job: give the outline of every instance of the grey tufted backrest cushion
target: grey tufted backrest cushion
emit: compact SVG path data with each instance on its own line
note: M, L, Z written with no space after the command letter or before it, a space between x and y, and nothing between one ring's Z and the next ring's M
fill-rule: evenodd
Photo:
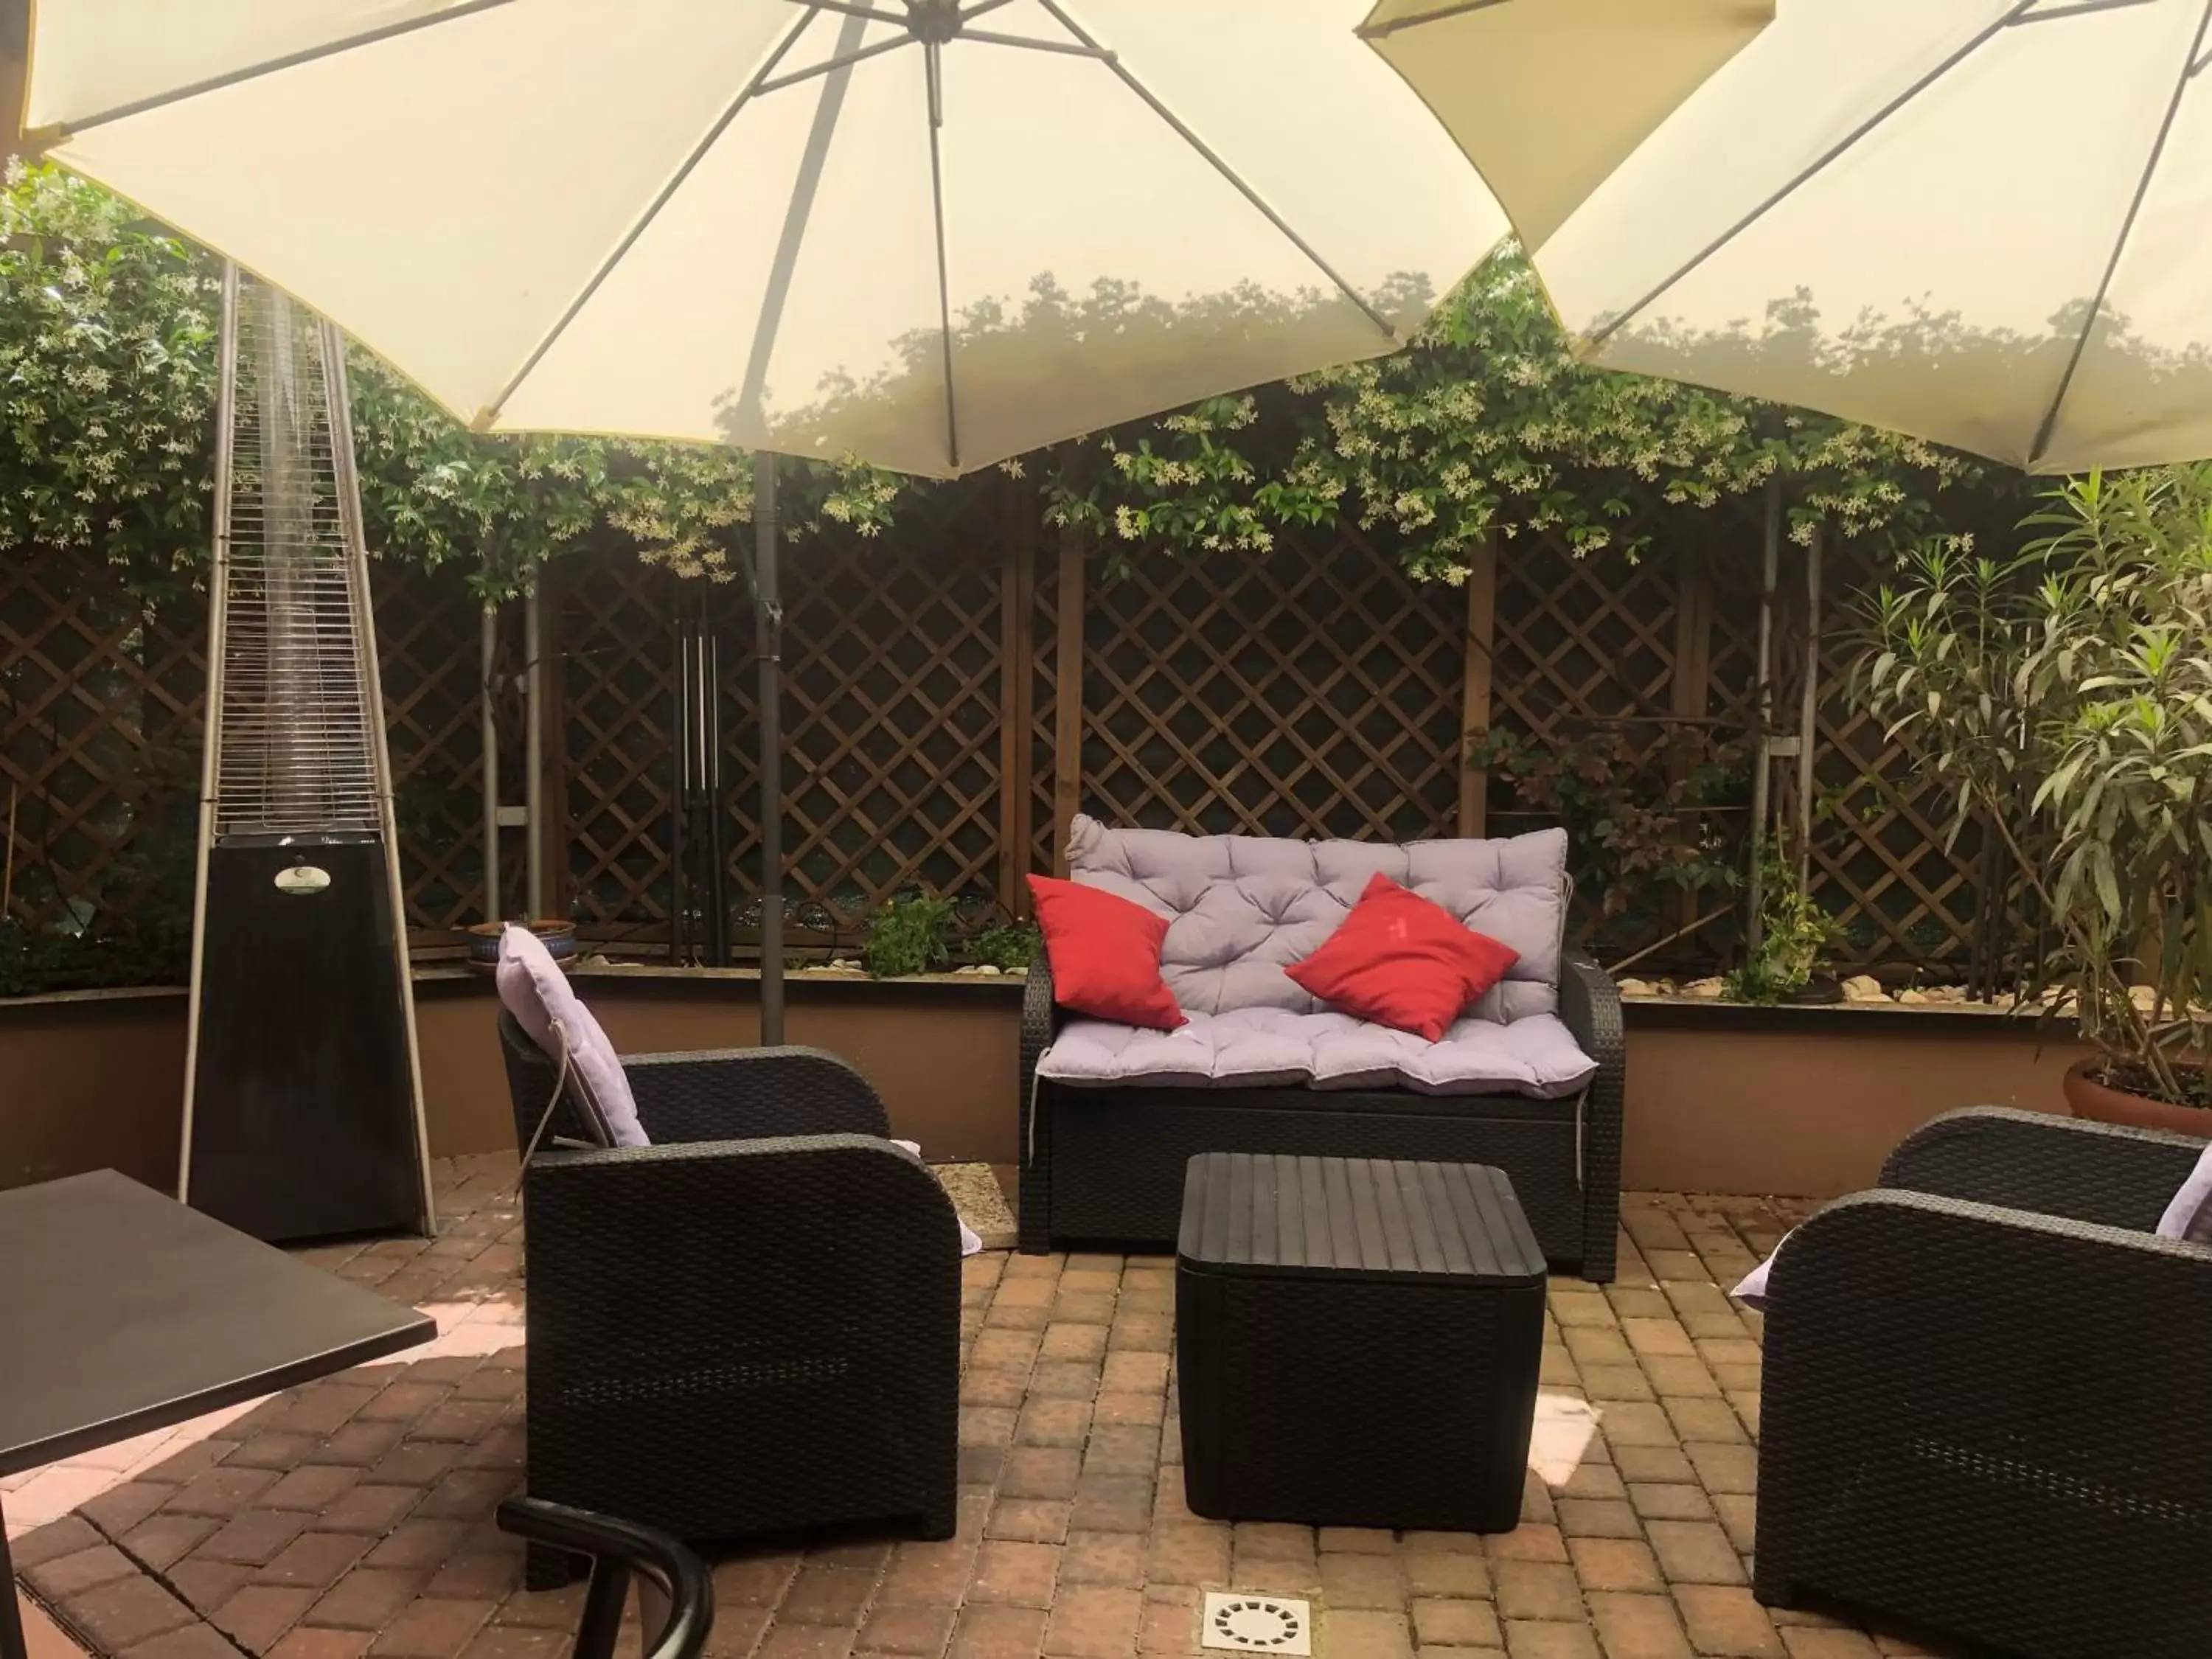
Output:
M1087 816L1077 816L1071 827L1068 855L1072 878L1132 900L1170 921L1162 952L1162 976L1185 1010L1212 1013L1260 1006L1312 1012L1322 1006L1282 970L1312 953L1340 926L1373 874L1382 872L1521 954L1510 975L1472 1012L1502 1022L1556 1011L1565 895L1565 833L1556 829L1499 840L1445 840L1402 844L1296 841L1232 836L1197 837L1171 831L1110 829Z

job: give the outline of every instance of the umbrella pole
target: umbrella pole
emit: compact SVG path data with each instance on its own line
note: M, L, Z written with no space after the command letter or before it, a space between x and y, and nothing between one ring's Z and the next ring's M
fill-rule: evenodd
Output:
M758 684L760 761L761 912L760 935L761 1038L763 1046L781 1045L785 1036L781 824L780 641L782 617L777 587L778 520L775 458L769 451L756 452L754 519L756 536L754 583Z
M1748 877L1747 938L1747 951L1755 953L1762 945L1765 853L1769 828L1774 693L1773 653L1774 613L1784 526L1783 487L1778 474L1768 484L1765 502L1762 573L1759 611L1755 704L1756 729L1751 817L1752 835Z

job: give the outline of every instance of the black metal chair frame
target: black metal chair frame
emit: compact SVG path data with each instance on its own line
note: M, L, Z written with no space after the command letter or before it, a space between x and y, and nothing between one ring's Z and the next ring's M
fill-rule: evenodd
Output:
M1909 1137L1889 1158L1876 1189L1838 1200L1794 1232L1773 1263L1765 1323L1754 1590L1770 1606L1830 1597L2033 1659L2201 1659L2212 1645L2212 1421L2201 1396L2212 1371L2212 1247L2160 1240L2152 1229L2205 1149L2202 1140L1990 1107L1946 1114Z
M820 1050L782 1048L623 1057L649 1147L580 1149L556 1140L587 1138L570 1085L522 1180L527 1304L526 1483L532 1497L611 1515L696 1542L862 1520L907 1520L925 1537L950 1537L956 1528L960 1262L957 1212L928 1170L890 1139L883 1103L854 1067ZM555 1092L557 1068L504 1012L498 1023L520 1145L529 1145ZM532 1586L567 1581L567 1558L532 1547Z
M501 1529L526 1540L533 1549L583 1556L591 1562L588 1588L572 1653L574 1659L612 1659L621 1632L625 1601L633 1580L640 1584L642 1659L696 1659L711 1632L714 1610L712 1581L698 1555L667 1534L611 1516L528 1497L505 1499L495 1514Z
M1504 1169L1552 1267L1601 1282L1615 1276L1626 1061L1620 998L1613 981L1591 960L1570 955L1562 963L1559 1015L1599 1071L1577 1097L1548 1101L1510 1095L1427 1095L1410 1091L1067 1085L1036 1077L1037 1061L1068 1016L1054 1003L1049 964L1041 954L1030 969L1023 1019L1019 1078L1019 1247L1026 1254L1095 1243L1170 1249L1177 1236L1184 1171L1191 1156L1212 1151L1485 1164Z

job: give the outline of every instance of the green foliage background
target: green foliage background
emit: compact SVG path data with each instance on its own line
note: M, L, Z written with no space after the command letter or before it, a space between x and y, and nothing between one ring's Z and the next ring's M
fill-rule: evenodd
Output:
M1033 476L1045 521L1090 528L1109 567L1126 572L1138 550L1267 551L1282 532L1346 520L1388 532L1415 577L1458 583L1479 539L1552 532L1584 556L1638 557L1655 507L1693 513L1784 480L1793 531L1908 544L2017 514L1990 511L2017 484L1922 441L1685 386L1595 370L1575 360L1528 264L1505 246L1444 299L1407 350L1224 398L1045 449L1006 466ZM0 559L40 561L58 584L82 580L149 607L189 595L207 558L219 286L218 262L96 186L54 169L14 164L0 192ZM607 439L472 435L376 359L356 351L351 385L365 514L375 556L423 568L456 567L488 604L526 590L550 560L611 539L685 578L742 580L752 512L752 458L740 449ZM189 902L189 858L140 884L161 896L130 939L105 924L63 939L0 929L0 991L173 976ZM1139 325L1171 341L1181 313L1123 284L1068 293L1043 276L1024 302L971 319L1005 350ZM871 536L892 529L910 492L942 487L862 465L785 463L786 533L799 542L832 525ZM191 783L149 778L140 815L174 817ZM1615 850L1626 867L1665 836L1638 832Z
M1507 246L1445 299L1407 350L1146 419L1007 465L1038 474L1048 520L1093 527L1107 549L1268 550L1280 531L1348 517L1395 532L1414 575L1456 582L1480 538L1554 531L1580 553L1636 556L1644 544L1638 503L1701 509L1785 478L1795 533L1821 521L1843 537L1915 537L1978 514L1979 465L1924 441L1678 384L1592 369L1574 359L1529 267ZM0 551L95 557L141 592L189 579L205 556L218 294L216 262L89 182L17 163L0 204ZM609 439L471 434L370 356L356 353L353 394L365 510L377 555L430 568L460 560L487 600L522 591L546 562L607 531L683 575L735 580L751 514L751 458L740 449ZM839 523L871 535L895 523L904 495L938 486L861 465L791 463L786 519L794 539ZM1112 285L1073 295L1045 283L1001 330L1078 335L1161 307Z

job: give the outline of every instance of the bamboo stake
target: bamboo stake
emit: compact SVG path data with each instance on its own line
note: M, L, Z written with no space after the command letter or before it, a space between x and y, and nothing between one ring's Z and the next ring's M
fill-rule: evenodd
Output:
M12 913L12 884L15 848L15 832L19 785L11 782L7 820L4 873L0 873L0 923L3 923Z

